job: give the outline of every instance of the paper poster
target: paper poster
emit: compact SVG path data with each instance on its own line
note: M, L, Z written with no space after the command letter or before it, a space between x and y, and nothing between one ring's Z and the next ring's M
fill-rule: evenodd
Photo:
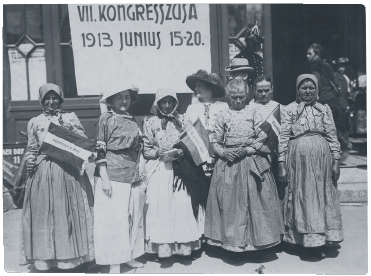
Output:
M142 93L155 93L159 87L173 87L178 93L191 92L185 82L186 77L197 72L200 68L211 72L209 4L114 4L74 5L70 4L69 11L77 86L78 95L98 95L103 92L109 90L119 91L129 84L136 85Z

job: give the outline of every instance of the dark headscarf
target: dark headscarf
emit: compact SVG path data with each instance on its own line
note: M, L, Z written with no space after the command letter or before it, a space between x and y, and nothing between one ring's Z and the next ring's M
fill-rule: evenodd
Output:
M62 107L64 102L64 94L61 88L57 85L50 83L48 83L40 87L39 92L39 102L43 109L43 113L47 116L55 115L59 118L62 111ZM44 104L43 101L46 95L49 91L54 91L60 98L61 99L60 104L57 108L53 110L49 110Z
M305 106L311 106L321 112L325 112L323 105L322 105L317 102L318 98L318 81L315 75L311 74L303 74L299 76L298 77L296 83L296 92L297 90L296 97L296 101L298 104L296 120L298 119L304 110ZM316 89L312 99L310 102L306 102L301 99L299 95L299 86L304 80L308 80L312 81L315 85Z

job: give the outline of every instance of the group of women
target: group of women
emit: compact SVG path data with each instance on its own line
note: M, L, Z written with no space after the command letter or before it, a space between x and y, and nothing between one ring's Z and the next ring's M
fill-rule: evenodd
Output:
M186 78L186 83L195 93L197 101L189 106L185 114L177 113L179 102L175 91L170 88L158 88L151 112L154 116L146 118L141 128L130 114L130 108L137 99L139 88L124 86L122 91L111 91L105 94L101 101L109 106L110 110L102 114L96 124L97 154L93 189L85 172L82 176L77 169L39 151L50 122L86 137L82 126L75 114L62 112L63 93L59 85L47 84L40 88L39 99L44 113L30 120L28 127L27 171L28 175L22 219L21 252L21 264L33 264L39 270L48 270L52 268L69 269L86 262L89 267L96 265L110 265L110 272L119 273L122 262L134 268L144 265L135 259L145 253L156 253L159 261L174 254L194 259L204 243L230 250L231 261L239 260L243 251L250 251L253 261L262 261L262 250L285 242L302 246L301 257L326 257L322 246L343 241L342 223L337 192L337 182L340 173L339 168L340 149L330 108L317 102L318 96L318 82L314 74L299 75L296 84L297 96L294 102L285 107L269 99L274 87L271 78L264 76L257 77L254 86L255 100L246 105L249 89L244 79L234 78L225 87L219 76L201 70ZM180 141L181 133L198 119L204 124L211 146L210 157L204 165L196 166L188 149ZM277 156L266 147L268 136L259 128L278 105L281 109L281 131ZM273 175L272 166L277 161L277 175ZM284 187L281 200L276 187ZM228 103L217 100L226 95Z

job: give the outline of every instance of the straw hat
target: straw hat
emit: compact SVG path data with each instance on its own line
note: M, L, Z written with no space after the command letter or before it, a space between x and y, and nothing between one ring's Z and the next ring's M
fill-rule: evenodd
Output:
M224 96L225 94L225 90L224 85L221 78L216 74L214 73L210 74L205 71L200 69L195 74L191 75L186 78L186 82L188 86L191 90L195 92L196 84L198 80L204 81L208 83L213 87L212 89L212 93L214 98L219 98Z
M253 72L254 70L254 68L249 66L249 63L247 59L243 58L236 58L232 59L231 65L225 68L225 69L227 72L241 71Z
M103 93L103 96L100 102L101 103L107 104L106 99L118 93L126 91L129 91L131 98L132 103L136 101L137 101L138 97L139 88L135 87L129 87L131 88L127 88L120 91L108 91Z

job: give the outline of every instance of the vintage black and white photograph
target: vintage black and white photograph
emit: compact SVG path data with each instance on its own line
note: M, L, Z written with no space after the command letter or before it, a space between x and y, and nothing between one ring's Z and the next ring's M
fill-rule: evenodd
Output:
M364 275L368 273L367 150L366 5L359 3L198 3L110 3L84 1L80 3L44 4L23 4L10 2L3 4L3 225L4 271L8 273L62 273L217 274L299 274Z

